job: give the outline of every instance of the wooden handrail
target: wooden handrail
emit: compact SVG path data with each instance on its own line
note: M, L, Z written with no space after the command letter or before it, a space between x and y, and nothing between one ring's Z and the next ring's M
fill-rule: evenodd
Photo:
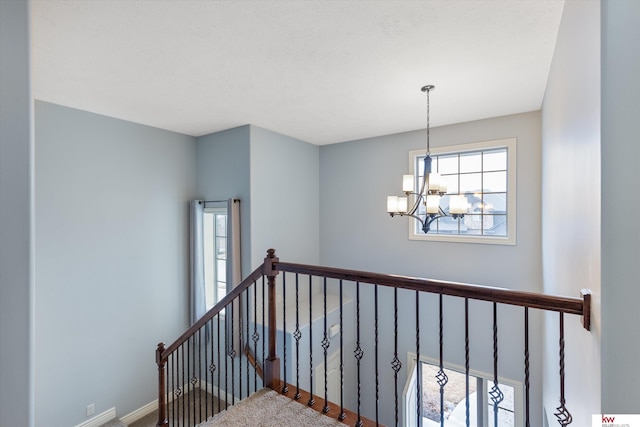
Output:
M313 275L356 282L376 284L385 286L472 299L547 310L572 314L582 315L584 328L590 330L590 292L583 290L583 298L564 297L493 287L396 275L381 274L361 271L303 264L279 262L273 262L273 268L277 271Z
M185 342L210 320L220 313L224 308L240 295L259 278L263 276L263 264L257 268L246 278L219 302L197 321L169 346L164 350L160 356L162 360L167 360L170 354Z

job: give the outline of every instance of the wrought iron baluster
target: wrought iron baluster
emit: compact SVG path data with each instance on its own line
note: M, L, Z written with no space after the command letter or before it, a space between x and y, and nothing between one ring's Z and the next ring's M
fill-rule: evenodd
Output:
M217 317L217 362L221 367L220 356L220 350L221 346L220 339L220 314L218 314ZM221 379L220 368L217 371L217 384L218 394L217 398L218 402L218 412L222 411L221 410L220 392L221 390ZM224 398L226 403L226 388L225 390L225 394ZM216 366L214 364L214 371L216 370Z
M205 386L205 402L204 406L205 414L204 420L209 418L208 414L209 404L209 392L208 394L209 385L213 383L213 380L210 381L209 375L210 371L209 366L208 352L210 349L207 345L211 343L206 341L209 340L212 342L213 336L207 337L211 334L212 330L211 320L210 319L204 327L205 331L205 342L201 345L201 349L204 348ZM201 388L201 394L202 392L202 386Z
M470 427L470 401L469 397L470 393L470 362L469 339L469 299L465 296L465 390L465 394L466 400L465 405L466 423L466 427Z
M524 379L525 387L525 427L530 427L530 379L529 346L529 318L528 307L525 307L524 310L524 338L525 360L524 362L525 366L525 381Z
M420 349L420 336L419 295L419 291L415 291L415 310L416 332L416 413L416 424L418 427L422 427L422 379L421 372Z
M248 288L245 292L245 310L244 308L245 316L245 333L243 341L241 343L243 349L246 347L248 351L247 354L250 350L249 343L249 309L250 305L249 290ZM250 367L249 358L248 354L245 355L246 377L246 383L247 397L251 394L250 387Z
M283 323L283 380L282 393L288 393L287 380L287 338L286 315L286 273L283 273L282 278L282 301Z
M177 398L179 379L179 373L180 367L179 362L180 348L178 347L172 354L174 368L173 372L172 385L172 391L171 404L167 406L171 412L171 425L177 426L180 422L176 419L178 415L178 405L179 403Z
M313 323L312 314L312 277L313 276L309 275L309 349L310 347L309 355L310 363L309 361L310 371L310 380L309 385L310 389L309 392L310 396L307 405L312 407L315 402L313 398L313 350L312 327L312 321Z
M394 357L391 363L392 368L394 372L395 398L395 426L398 427L399 423L399 407L398 400L399 402L398 381L398 373L402 366L402 362L398 358L398 288L394 288Z
M572 423L572 416L566 407L565 392L565 365L564 361L565 357L564 324L564 313L560 311L559 316L560 329L559 340L559 364L560 386L560 406L556 408L557 412L554 414L558 420L559 424L562 426L566 426Z
M237 299L238 301L237 303L238 311L237 315L238 319L238 342L241 348L235 349L236 340L232 338L232 344L233 358L238 357L238 382L239 392L238 396L241 401L242 399L242 384L243 380L242 371L242 359L241 361L243 338L242 303L242 297L240 294Z
M229 346L228 342L229 322L229 318L225 317L224 328L225 333L224 336L224 347L225 349L224 354L225 390L225 410L228 409L229 400L228 397L228 350ZM230 315L230 303L225 308L225 312Z
M327 360L327 351L330 345L330 342L328 338L327 325L327 279L328 278L324 277L323 286L323 303L324 325L324 336L322 341L322 345L324 352L324 403L323 412L326 413L329 411L328 402L328 377L327 373L328 369Z
M185 344L181 344L182 356L182 375L180 379L179 385L180 389L180 402L182 410L181 409L182 420L182 424L185 424L185 395L184 391L185 379L185 363L186 365L184 354L184 348Z
M339 285L339 305L340 303L339 312L340 334L340 413L338 417L339 420L342 421L347 417L344 411L344 360L343 356L344 352L343 331L343 282L340 278Z
M258 360L258 352L257 348L260 337L258 333L257 326L258 319L257 314L257 283L255 280L253 283L253 292L254 290L253 299L254 300L253 307L254 307L253 320L254 329L252 337L254 344L254 358L257 366ZM258 370L256 365L256 369L254 369L254 392L258 391L257 390L257 379L258 375L257 374Z
M379 390L379 335L378 312L378 286L376 283L374 286L374 332L375 358L374 362L375 366L375 415L376 426L379 424L379 399L380 395Z
M186 385L186 391L185 395L187 402L186 401L187 407L187 422L190 423L191 417L191 399L193 395L191 392L191 377L192 357L191 353L192 353L191 349L192 345L192 336L187 341L187 377L185 378L186 382L185 387Z
M198 362L197 371L198 373L197 382L194 383L194 388L198 385L197 394L195 392L197 390L194 390L194 418L195 418L196 406L196 401L198 396L201 396L201 387L202 370L201 372L202 364L202 345L203 347L202 334L203 328L198 329L197 354ZM202 405L198 405L198 422L202 422ZM194 370L194 377L195 375L195 368Z
M438 373L436 377L440 388L440 418L441 426L444 427L444 388L448 381L448 378L443 368L444 364L443 352L444 342L443 312L443 296L441 293L439 296L439 369Z
M300 274L296 273L295 278L295 294L296 316L296 325L295 330L293 335L295 339L296 343L296 390L295 399L299 400L301 396L299 383L300 377L299 347L301 336L299 318L299 275Z
M493 343L494 373L493 386L489 394L493 402L494 420L494 427L498 427L498 422L499 404L505 398L499 387L498 378L498 337L497 314L497 303L493 302Z
M229 356L231 360L231 379L232 401L232 406L235 405L235 355L236 355L234 347L235 346L234 315L234 305L233 301L230 305L230 324L231 336L230 338L231 344L229 348Z
M361 418L361 360L364 354L364 353L361 347L360 336L360 282L356 282L356 347L354 351L354 355L357 361L357 418L356 427L360 427L364 424Z
M265 303L266 299L265 286L265 277L263 274L262 279L262 365L264 369L265 365L265 350L266 340L265 327L266 323L265 314ZM264 377L263 380L263 387L264 385ZM264 370L262 374L264 375Z

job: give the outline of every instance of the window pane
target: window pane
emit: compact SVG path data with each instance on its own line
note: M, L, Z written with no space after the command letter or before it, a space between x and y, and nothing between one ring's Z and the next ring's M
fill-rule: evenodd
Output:
M507 176L506 171L501 171L499 172L491 172L483 174L483 192L507 192Z
M446 174L458 174L458 155L445 155L443 156L438 156L438 168L437 170L440 175Z
M226 235L226 218L227 218L226 214L217 214L216 217L216 235L219 236L225 237Z
M460 155L460 173L475 172L480 172L482 169L482 159L480 151L475 153L466 153Z
M447 188L447 193L450 194L458 194L459 190L459 181L457 173L456 175L447 175L441 176L442 181L446 184Z
M515 425L515 419L514 392L514 388L504 384L499 384L498 386L504 395L504 399L498 405L498 425L507 427ZM494 425L494 419L495 415L494 408L489 392L493 386L493 382L490 382L486 385L488 386L487 401L489 403L487 408L489 425Z
M484 234L494 236L507 236L507 215L483 215L484 219Z
M217 280L220 281L225 281L226 279L226 261L224 260L217 260L216 262L216 266L217 270L216 272Z
M492 193L490 194L485 194L483 207L484 213L506 213L507 207L507 193Z
M227 241L226 237L217 237L216 240L216 255L215 255L217 259L226 259L226 249Z
M226 283L222 282L218 282L217 290L218 294L218 301L219 301L226 296L226 291L227 291L226 287Z
M465 193L469 192L473 193L481 190L482 186L482 174L478 173L473 173L471 174L464 174L460 175L460 193Z
M500 149L502 150L488 151L484 152L483 157L483 167L484 171L492 171L507 170L507 154L506 149Z

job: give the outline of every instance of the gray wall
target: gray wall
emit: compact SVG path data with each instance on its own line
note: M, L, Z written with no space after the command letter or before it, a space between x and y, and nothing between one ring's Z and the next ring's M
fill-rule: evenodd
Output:
M640 287L638 281L638 269L640 249L640 223L634 218L640 207L640 201L634 187L640 180L640 172L637 161L640 157L640 145L637 141L640 134L640 87L637 80L640 73L640 57L638 49L640 45L640 26L637 21L640 16L640 2L634 0L604 1L602 7L602 252L602 411L612 413L640 413L640 369L637 356L640 352L640 316L637 303L640 299Z
M250 185L250 126L246 125L197 138L197 189L198 197L208 200L220 200L234 197L240 199L241 227L242 273L244 277L251 273L253 268L250 262L251 250L251 227L250 216L251 208Z
M33 426L33 243L33 174L32 103L30 79L29 6L27 1L0 1L0 237L0 427Z
M600 2L569 0L565 4L542 110L543 148L543 205L543 272L545 293L579 297L581 288L589 288L593 291L592 332L586 332L575 318L566 319L566 381L567 407L574 417L574 425L587 425L591 424L591 415L600 411L600 205ZM558 350L558 315L545 315L544 402L547 418L555 421L554 413L559 403Z
M258 127L251 126L251 223L251 263L253 268L262 263L268 248L275 248L283 261L319 264L319 147L305 142Z
M540 113L533 112L431 129L432 146L450 145L512 137L517 137L517 246L415 241L408 240L407 218L390 218L386 211L386 196L400 193L402 174L409 172L408 150L424 148L426 135L423 130L325 146L320 148L320 258L322 264L341 267L472 283L538 292L542 290L540 220L540 137ZM491 353L483 351L491 341L490 311L486 305L479 304L472 307L473 314L482 321L473 322L472 367L491 373ZM415 304L412 292L400 294L400 359L406 364L406 351L415 351ZM424 298L421 302L421 313L425 313L421 326L422 353L437 356L436 307L434 299ZM502 308L499 314L502 348L509 349L521 344L522 330L521 311ZM449 307L445 328L452 337L464 337L463 318L460 301L451 299L446 303ZM392 294L384 291L380 295L381 307L381 336L392 336ZM539 377L532 379L532 425L541 425L541 385ZM446 360L463 366L463 339L447 341L445 350ZM522 378L522 362L519 358L507 361L505 356L500 368L502 375L517 380ZM372 298L370 287L363 289L363 324L373 324L371 317ZM386 396L382 401L383 423L393 424L393 396ZM366 415L372 415L374 384L367 383L363 386ZM531 343L540 342L540 319L533 315ZM532 350L532 372L540 372L541 364L539 347ZM383 369L383 384L393 384L390 369ZM362 362L371 370L372 356L369 348ZM400 388L404 387L407 372L404 368L400 373ZM388 368L391 357L385 355L382 363ZM365 376L369 382L373 376Z
M194 138L43 102L36 102L36 259L36 425L47 425L52 418L60 425L74 425L85 420L85 407L95 402L96 415L113 407L122 416L156 399L157 369L154 363L154 348L159 341L170 342L186 329L188 323L187 256L187 202L195 193L196 146Z

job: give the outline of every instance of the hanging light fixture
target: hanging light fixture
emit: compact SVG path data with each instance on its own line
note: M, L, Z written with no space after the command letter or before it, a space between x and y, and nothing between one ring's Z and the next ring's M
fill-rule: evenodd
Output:
M434 220L451 215L454 219L463 218L468 209L468 202L464 195L452 194L448 196L449 200L448 212L442 208L440 204L444 195L447 194L447 184L437 173L432 172L432 160L430 153L429 93L436 88L432 85L426 85L420 89L427 94L427 142L422 181L419 186L419 192L415 192L414 175L403 175L402 187L405 197L387 196L387 211L391 217L398 216L408 216L414 218L420 222L422 231L426 234L430 231L430 227ZM419 210L421 204L425 205L424 213ZM414 199L410 208L409 205L410 199Z

